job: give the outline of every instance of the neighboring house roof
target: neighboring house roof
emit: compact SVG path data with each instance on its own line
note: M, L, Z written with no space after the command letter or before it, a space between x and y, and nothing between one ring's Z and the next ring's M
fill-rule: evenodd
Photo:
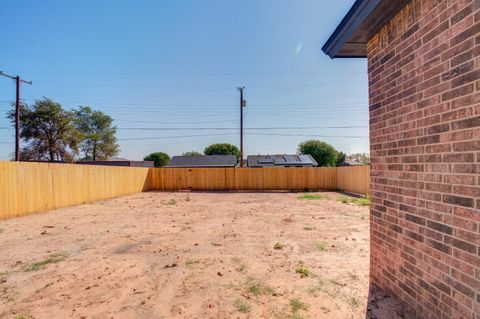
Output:
M75 164L92 165L113 166L119 166L138 167L154 167L154 162L152 161L136 161L124 159L118 159L116 158L115 160L95 161L79 161Z
M291 166L297 167L306 166L318 166L318 163L309 155L253 155L251 156L247 156L247 163L248 167L269 167L282 166L280 167Z
M173 156L170 161L166 167L235 167L238 163L236 155L203 155L201 156Z
M410 0L357 0L321 49L332 58L351 57L366 57L366 45L369 39L374 35L398 13Z

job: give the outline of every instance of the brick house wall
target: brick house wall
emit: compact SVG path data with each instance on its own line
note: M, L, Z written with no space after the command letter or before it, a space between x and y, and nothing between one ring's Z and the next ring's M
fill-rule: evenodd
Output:
M371 280L396 297L403 300L422 318L469 318L480 319L480 0L413 0L404 8L368 42L367 48L370 95L371 191Z

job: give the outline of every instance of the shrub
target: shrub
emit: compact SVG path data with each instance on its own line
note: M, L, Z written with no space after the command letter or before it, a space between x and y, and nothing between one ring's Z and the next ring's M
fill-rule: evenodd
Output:
M153 161L155 166L158 167L164 166L167 165L170 160L170 156L168 154L161 152L154 152L156 153L149 154L149 155L144 157L144 160L147 161Z
M307 140L309 141L302 142L299 146L299 154L307 154L312 156L317 162L319 166L327 166L332 167L336 166L337 159L338 157L338 153L333 146L325 142L317 140Z
M240 152L238 148L234 145L226 143L221 143L223 144L213 144L205 148L204 153L206 155L233 155L237 156L238 159L240 155Z

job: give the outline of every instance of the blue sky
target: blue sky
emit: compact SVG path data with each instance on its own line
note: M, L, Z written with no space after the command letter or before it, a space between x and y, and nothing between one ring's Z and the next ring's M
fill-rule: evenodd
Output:
M153 151L163 151L175 156L189 150L201 151L209 144L219 142L238 143L239 110L237 85L245 86L245 97L248 102L245 119L245 154L295 153L299 142L312 138L321 139L348 153L368 151L368 95L367 64L365 59L347 59L331 60L321 52L321 47L354 1L282 0L209 0L121 1L117 0L51 1L0 0L2 4L0 15L0 70L21 76L34 82L33 86L22 85L22 97L27 104L45 96L59 102L67 109L87 105L110 114L115 120L122 157L138 159ZM13 132L3 114L10 108L9 103L15 97L14 82L0 77L0 159L8 159L14 149ZM360 126L353 128L329 128L340 126Z

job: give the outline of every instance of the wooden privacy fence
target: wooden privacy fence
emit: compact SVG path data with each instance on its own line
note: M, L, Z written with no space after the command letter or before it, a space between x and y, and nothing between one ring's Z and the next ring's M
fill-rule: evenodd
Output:
M281 190L300 191L329 190L340 190L362 194L367 194L369 190L370 171L368 166L329 168L165 168L138 168L103 166L18 162L0 162L0 219L22 216L41 211L64 207L135 193L152 190L167 191L189 190L202 191L258 191Z
M336 177L336 168L159 168L153 170L151 175L152 181L151 186L153 190L171 191L182 190L211 191L224 191L247 190L259 191L278 190L337 190Z
M80 165L21 162L0 162L0 219L8 218L26 215L36 212L65 207L144 191L149 190L149 168L141 168Z

